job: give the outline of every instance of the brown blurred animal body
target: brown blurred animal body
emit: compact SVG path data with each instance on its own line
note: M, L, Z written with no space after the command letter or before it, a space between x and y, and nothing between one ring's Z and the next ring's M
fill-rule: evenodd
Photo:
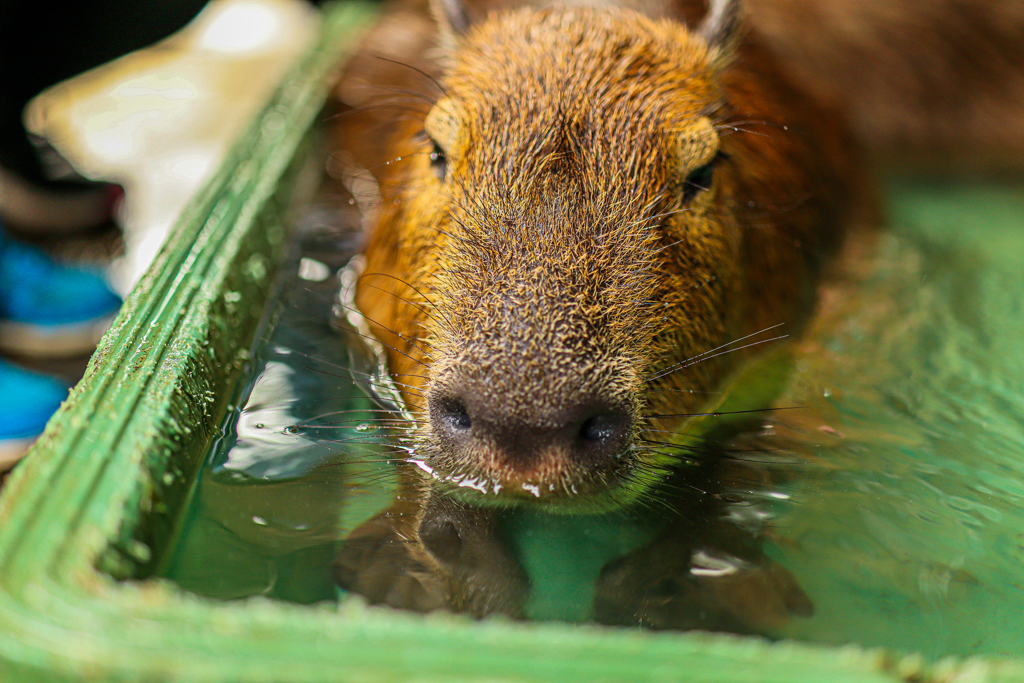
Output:
M749 0L752 20L785 67L806 90L835 104L850 120L856 137L868 148L880 168L960 174L1021 169L1024 156L1024 3L990 0Z
M858 142L881 169L890 168L960 173L1020 170L1024 156L1024 3L994 0L746 0L748 20L768 48L801 89L834 106L848 119ZM367 48L355 57L338 93L342 100L355 107L380 96L373 86L423 87L412 72L396 64L376 59L375 54L418 67L440 78L442 63L431 55L436 26L426 10L427 0L393 0L388 13L364 43ZM694 26L704 14L703 0L622 0L616 3L654 17L673 17ZM551 0L466 0L475 17L506 7L549 4ZM363 149L365 167L373 167L384 150ZM376 111L367 118L379 123L388 112Z

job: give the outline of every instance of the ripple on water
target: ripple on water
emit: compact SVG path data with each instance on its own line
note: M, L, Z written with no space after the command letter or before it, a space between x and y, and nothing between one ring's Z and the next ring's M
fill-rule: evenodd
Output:
M728 510L729 521L742 529L771 525L768 555L792 572L814 603L815 616L792 620L781 635L825 643L857 642L938 656L1024 652L1024 504L1024 243L1018 232L1023 209L1018 191L904 185L892 194L896 228L883 241L877 273L810 346L818 350L798 359L788 394L778 403L803 407L774 417L756 437L767 455L788 457L787 476L763 491L747 482L736 493L745 502ZM339 538L388 504L394 484L381 454L388 448L368 400L343 369L375 370L353 341L327 325L329 306L312 295L278 311L277 324L267 327L268 345L258 352L257 369L206 468L166 573L194 591L226 598L258 594L306 602L334 598L330 566ZM547 542L581 555L593 574L606 559L596 548L626 548L639 532L608 529L602 539L571 538L567 524L523 533L518 541L524 554ZM553 602L530 604L535 616L586 619L593 590L566 574L534 588ZM545 550L537 550L524 564L539 568ZM284 297L299 296L318 282L307 281Z

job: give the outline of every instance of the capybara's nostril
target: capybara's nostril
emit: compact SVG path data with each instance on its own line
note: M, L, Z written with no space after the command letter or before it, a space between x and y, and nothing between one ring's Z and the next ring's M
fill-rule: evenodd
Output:
M469 438L473 424L465 404L459 398L435 393L429 401L429 410L431 425L447 438L459 440Z
M599 443L617 439L628 429L629 421L628 416L615 412L602 412L586 419L581 426L579 432L579 438L585 442Z
M429 400L429 412L432 431L439 438L442 452L471 468L482 465L481 457L513 469L527 469L535 466L539 459L552 458L568 467L600 467L623 453L632 437L634 418L627 406L619 401L605 400L581 389L557 401L539 395L532 405L502 400L501 395L463 385L457 387L433 388Z
M632 433L633 421L629 412L619 408L603 408L591 412L589 416L582 420L576 432L575 450L587 459L598 459L618 456L626 445Z

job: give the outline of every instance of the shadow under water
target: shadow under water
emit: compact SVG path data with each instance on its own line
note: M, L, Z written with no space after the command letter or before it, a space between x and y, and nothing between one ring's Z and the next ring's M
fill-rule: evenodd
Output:
M706 628L835 644L851 642L938 655L1024 654L1024 504L1024 273L1024 201L1020 183L943 185L934 181L890 186L893 227L883 240L872 277L853 294L826 304L820 322L792 348L789 386L776 405L795 407L717 422L680 462L675 474L630 510L587 516L552 515L529 509L481 509L412 482L401 440L379 428L390 406L371 396L377 359L356 331L330 317L339 268L350 252L350 241L304 239L268 315L252 371L202 473L162 573L195 593L224 599L260 595L305 603L346 598L346 588L375 603L426 611L443 608L475 614L673 629Z

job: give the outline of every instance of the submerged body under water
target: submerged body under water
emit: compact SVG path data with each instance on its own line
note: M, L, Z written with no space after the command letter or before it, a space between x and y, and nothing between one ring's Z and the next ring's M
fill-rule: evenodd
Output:
M828 319L795 344L788 390L776 403L791 409L761 413L740 432L717 436L693 451L690 476L641 513L568 518L517 510L503 515L501 534L525 577L527 618L686 627L692 622L657 612L671 601L662 588L674 554L652 542L672 519L693 585L706 592L740 572L760 569L792 577L795 617L771 624L770 635L823 643L876 645L928 655L1024 654L1024 348L1024 252L1022 183L948 184L933 182L893 184L890 193L892 228L882 239L874 274L854 294L831 306ZM227 599L261 595L305 603L344 598L334 581L348 534L389 506L398 482L391 460L405 453L386 428L390 415L369 397L377 362L358 333L331 317L343 247L329 265L308 255L295 261L267 318L256 360L205 466L162 572L195 593ZM754 557L732 550L734 536L758 539ZM761 610L756 597L736 597L733 609ZM702 609L677 597L678 609ZM735 630L757 632L758 619ZM628 595L631 585L646 595Z

